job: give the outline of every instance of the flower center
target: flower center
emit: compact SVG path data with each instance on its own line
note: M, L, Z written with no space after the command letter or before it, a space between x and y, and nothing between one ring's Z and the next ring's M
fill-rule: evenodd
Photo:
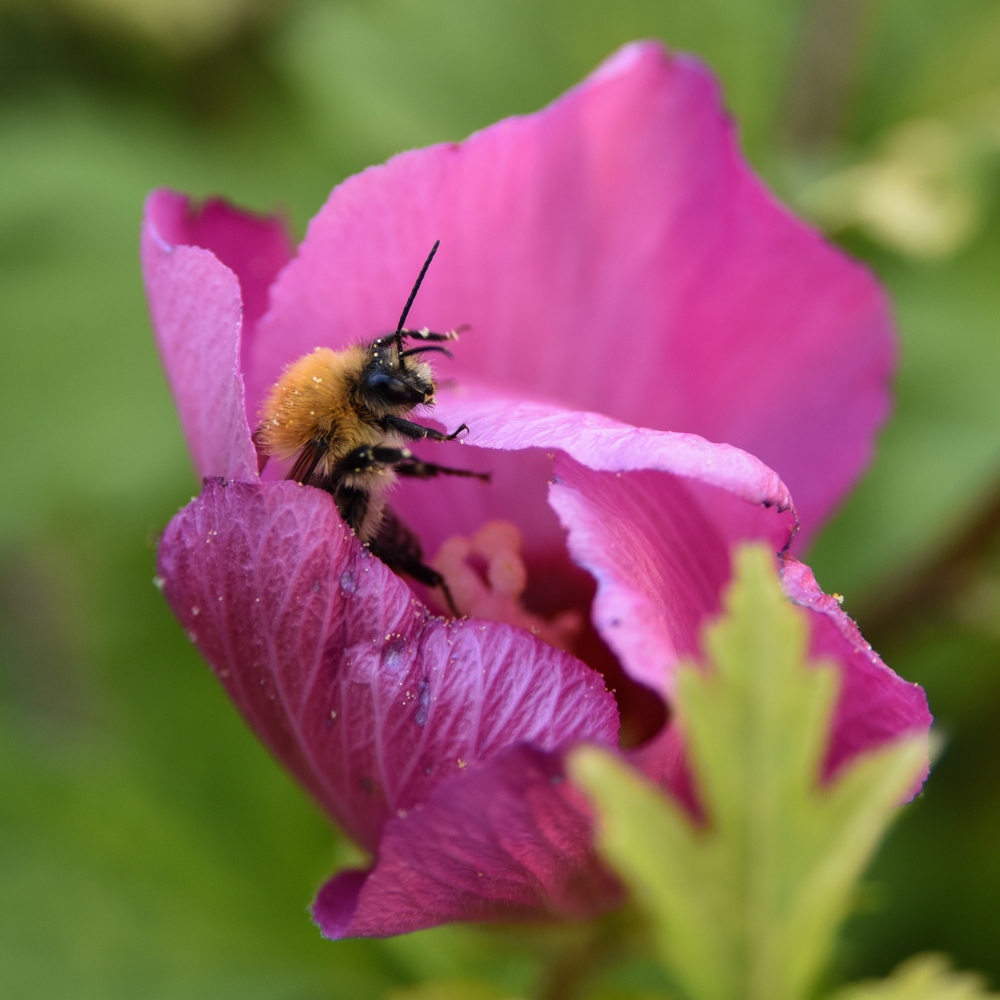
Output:
M523 536L517 527L504 520L494 520L481 527L472 537L454 536L447 538L429 564L443 575L459 612L470 617L500 622L523 628L549 644L578 657L602 675L617 699L622 721L620 746L633 747L643 744L661 730L667 719L666 706L656 694L630 678L590 622L588 613L595 585L588 573L571 563L565 550L539 555L527 562L523 555ZM438 592L431 591L427 596L434 601Z
M430 565L444 576L458 610L463 615L515 625L532 633L548 644L567 652L572 652L584 626L584 615L575 608L559 612L549 620L530 611L524 605L523 596L528 583L528 572L521 554L523 539L519 529L509 522L494 519L470 537L452 536L443 543Z

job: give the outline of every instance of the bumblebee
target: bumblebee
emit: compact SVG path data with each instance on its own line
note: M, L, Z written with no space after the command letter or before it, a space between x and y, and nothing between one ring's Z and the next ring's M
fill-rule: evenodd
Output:
M330 492L342 518L365 545L395 572L405 574L430 587L440 587L453 614L458 614L443 576L425 563L419 541L387 506L386 493L400 476L425 479L443 475L473 477L489 482L490 474L446 467L423 461L404 446L407 440L450 441L469 428L464 425L447 435L406 418L416 405L432 405L436 388L432 368L421 356L431 351L453 356L438 342L456 341L461 329L440 333L405 328L406 318L441 241L436 242L425 260L393 333L338 351L320 347L289 365L268 394L254 438L262 464L270 457L294 460L286 478ZM405 347L406 340L420 342L417 346Z

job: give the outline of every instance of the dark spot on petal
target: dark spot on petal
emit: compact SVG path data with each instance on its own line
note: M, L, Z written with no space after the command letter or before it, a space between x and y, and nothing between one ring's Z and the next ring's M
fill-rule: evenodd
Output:
M339 583L341 590L347 594L354 594L357 589L357 584L354 575L351 571L345 571L341 574Z
M359 785L362 791L366 794L372 794L375 790L375 782L370 777L362 776L359 781Z

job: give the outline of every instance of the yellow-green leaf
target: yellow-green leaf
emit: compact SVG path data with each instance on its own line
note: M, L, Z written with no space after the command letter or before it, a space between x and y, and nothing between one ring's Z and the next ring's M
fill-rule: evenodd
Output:
M844 914L856 879L926 759L926 738L907 738L860 758L829 789L820 786L818 777L836 694L836 672L831 666L806 663L806 622L780 591L772 555L760 547L746 547L737 556L735 579L727 597L724 617L705 631L705 646L712 664L706 671L686 665L678 675L676 710L685 734L708 824L699 829L685 810L608 752L583 747L570 758L573 777L592 799L599 813L599 848L632 889L655 923L662 960L690 1000L798 1000L806 995L827 958L837 924Z
M944 956L933 954L914 956L902 964L886 979L858 983L836 993L830 1000L985 1000L999 995L987 992L981 978L977 975L952 971L948 961Z

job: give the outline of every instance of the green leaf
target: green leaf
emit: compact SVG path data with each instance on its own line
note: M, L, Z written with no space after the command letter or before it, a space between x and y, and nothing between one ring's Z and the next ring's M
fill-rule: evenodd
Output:
M940 955L928 954L914 957L901 964L888 979L858 983L834 994L829 1000L978 1000L999 995L987 992L980 977L973 974L952 972L947 959Z
M705 672L686 665L678 675L676 710L685 729L698 787L708 819L704 827L696 826L689 814L610 753L585 747L570 759L573 776L595 802L600 816L599 847L653 917L662 959L690 1000L794 1000L807 994L827 957L835 929L847 908L855 880L926 759L926 739L908 738L862 758L830 788L819 787L818 776L836 693L836 671L828 665L806 665L806 622L780 592L772 553L748 546L737 555L735 582L728 593L724 618L706 630L705 645L715 669Z

